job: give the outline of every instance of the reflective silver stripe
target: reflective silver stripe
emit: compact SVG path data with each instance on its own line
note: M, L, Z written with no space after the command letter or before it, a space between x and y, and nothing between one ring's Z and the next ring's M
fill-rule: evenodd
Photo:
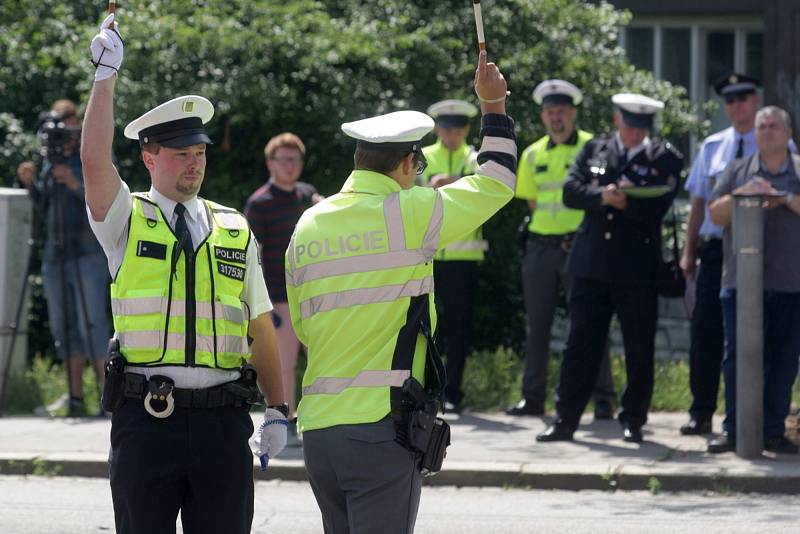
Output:
M490 248L487 240L471 240L469 241L461 241L453 243L444 248L449 251L471 251L475 250L486 251Z
M166 300L161 297L147 297L144 298L112 299L112 311L114 316L131 316L166 312ZM244 324L244 314L242 309L216 302L214 306L214 315L219 318L239 324ZM196 305L196 317L212 319L211 303L199 301ZM185 301L173 300L170 309L170 315L185 316Z
M141 206L146 218L150 220L157 221L158 217L157 212L155 206L146 201L140 199Z
M433 277L429 276L422 279L410 280L403 284L388 285L371 288L363 288L348 290L316 296L300 303L301 318L306 319L317 313L360 305L394 301L400 298L417 296L429 293L433 290Z
M483 163L478 169L477 174L495 179L503 183L513 190L515 190L516 182L516 174L504 166L492 160L490 160Z
M569 209L561 203L547 202L549 203L538 203L538 201L535 209L540 210L563 211Z
M537 189L544 192L547 191L554 191L563 189L563 182L546 182L537 184Z
M310 385L303 388L302 395L325 394L338 394L349 388L360 387L374 388L392 386L397 387L401 387L405 380L410 377L410 370L393 370L387 371L367 370L361 372L353 378L325 377L319 377Z
M396 192L386 196L383 206L384 215L389 243L389 247L391 251L403 250L406 249L406 244L401 210L400 205L400 194Z
M222 212L214 211L213 215L221 227L230 230L243 230L247 228L247 224L244 218L239 213Z
M145 297L141 298L111 299L112 313L115 316L125 316L140 315L158 313L162 313L162 303L165 307L165 299L162 297Z
M441 229L443 222L443 202L440 191L436 191L435 203L431 218L423 240L423 250L432 256L439 247Z
M117 336L123 348L136 349L158 349L161 345L163 337L163 331L140 331L118 332ZM222 335L217 337L217 352L228 352L245 354L249 352L246 338L238 336ZM181 333L169 333L167 337L167 350L185 350L185 335ZM214 352L214 336L196 335L196 342L197 348L202 351L209 352Z
M512 139L501 137L495 137L485 136L480 147L480 152L488 152L486 151L504 153L512 155L516 157L517 151L516 143Z
M427 262L430 258L422 249L411 249L339 258L307 265L298 269L291 276L293 285L299 285L322 278L347 274L352 274L418 265Z

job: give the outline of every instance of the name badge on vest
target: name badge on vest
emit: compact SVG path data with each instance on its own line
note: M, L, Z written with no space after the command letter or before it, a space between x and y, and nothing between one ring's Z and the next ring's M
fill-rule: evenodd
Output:
M217 267L218 271L221 275L241 281L243 281L245 276L245 269L240 267L221 262L217 262Z
M148 241L140 240L138 242L136 255L139 257L145 257L162 260L166 259L167 246L164 244Z
M216 259L219 260L246 265L246 250L233 248L220 247L215 245L214 250Z

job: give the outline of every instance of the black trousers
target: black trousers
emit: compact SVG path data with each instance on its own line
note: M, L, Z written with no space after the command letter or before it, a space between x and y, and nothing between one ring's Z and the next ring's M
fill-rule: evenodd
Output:
M720 379L721 367L724 351L724 337L722 307L720 301L720 290L723 258L722 241L715 239L703 243L698 249L700 263L696 280L695 304L691 320L691 339L689 359L690 365L690 387L693 399L689 412L694 417L701 419L710 419L716 409Z
M110 479L117 534L175 534L178 512L180 511L184 533L223 533L247 534L251 530L254 503L253 462L247 439L253 434L253 423L246 408L187 409L177 408L168 418L156 419L146 412L141 401L126 401L112 416L110 464Z
M616 313L622 331L625 354L627 384L621 398L620 420L639 427L645 423L652 395L654 378L654 345L657 317L657 296L655 287L630 286L575 277L569 301L570 329L566 348L564 352L557 395L556 407L559 418L570 427L577 428L582 414L592 394L606 346L611 318Z
M434 261L434 270L435 293L439 309L442 311L437 336L443 341L446 348L446 364L447 384L445 392L446 399L457 405L463 398L461 386L466 359L471 348L472 318L478 279L478 261L469 261L453 260L451 261Z

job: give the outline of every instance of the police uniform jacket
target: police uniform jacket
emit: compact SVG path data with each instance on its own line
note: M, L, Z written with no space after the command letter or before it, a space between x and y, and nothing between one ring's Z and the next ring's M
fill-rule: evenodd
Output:
M660 252L660 237L661 223L675 196L684 157L666 141L653 140L626 162L620 166L620 153L616 136L606 136L588 141L574 163L564 187L563 200L567 207L584 210L585 217L578 229L567 267L571 275L606 282L644 286L654 284L657 262ZM672 191L660 197L647 199L635 199L628 196L626 210L618 210L602 203L602 191L607 185L620 182L624 177L637 186L669 185Z

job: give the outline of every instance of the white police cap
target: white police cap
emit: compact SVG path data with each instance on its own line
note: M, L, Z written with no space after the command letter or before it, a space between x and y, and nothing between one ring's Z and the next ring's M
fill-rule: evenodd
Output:
M664 108L664 102L640 94L628 93L619 93L612 96L612 103L618 107L621 113L624 122L629 126L637 128L648 128L652 127L654 114Z
M469 124L469 120L478 114L478 108L473 104L463 100L449 99L435 103L428 108L427 112L434 120L437 125L447 128L462 127Z
M537 85L533 93L533 99L536 104L544 106L564 104L576 106L582 102L583 98L582 92L573 84L564 80L555 79L546 80Z
M415 111L398 111L387 114L342 124L341 129L347 136L357 139L360 144L376 147L382 147L396 149L407 149L415 152L419 150L422 138L434 128L434 122L431 117L423 113Z
M203 125L213 117L214 109L210 101L201 96L193 95L189 95L176 98L162 104L145 113L127 125L124 131L125 138L138 139L142 145L149 143L157 143L163 146L175 148L190 146L196 144L211 143Z

